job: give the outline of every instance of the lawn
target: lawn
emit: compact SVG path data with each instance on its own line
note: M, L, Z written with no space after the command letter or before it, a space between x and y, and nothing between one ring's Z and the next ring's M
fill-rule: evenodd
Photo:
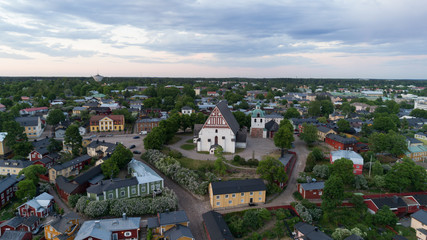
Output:
M185 142L187 143L193 143L193 139L190 139Z
M198 170L202 168L208 169L209 168L213 168L214 164L214 161L204 160L197 160L189 158L183 157L175 160L177 160L180 162L183 167L188 168L194 170Z
M196 148L195 144L184 144L180 146L181 149L186 150L194 150L195 146Z

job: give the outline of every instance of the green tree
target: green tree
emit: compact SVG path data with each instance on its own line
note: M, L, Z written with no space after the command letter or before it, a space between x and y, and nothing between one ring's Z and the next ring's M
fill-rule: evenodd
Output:
M131 151L123 145L122 144L118 144L115 149L113 153L109 159L116 163L119 169L123 169L129 162L133 157L133 155Z
M288 119L284 119L280 121L280 123L279 128L284 126L285 127L289 129L289 130L293 132L294 130L294 128L290 121Z
M330 101L332 100L321 100L320 104L321 106L321 114L322 112L323 116L327 116L332 113L334 112L334 107L332 102Z
M33 198L36 194L36 186L32 180L30 179L27 179L20 181L17 186L18 186L18 190L16 191L16 195L19 199L23 200L27 199L28 200Z
M349 131L351 127L350 128L350 124L347 120L343 119L339 119L337 123L339 133L340 132L347 132Z
M269 185L269 189L273 192L281 191L280 190L280 189L277 185L277 183L284 183L286 182L288 177L284 169L283 165L280 161L276 159L271 157L268 157L263 160L260 161L257 168L257 173L261 175L261 178L267 181Z
M23 174L25 177L25 179L33 181L34 185L37 185L39 181L39 175L43 175L47 172L46 168L41 165L31 165L21 170L18 175L20 176Z
M334 162L330 167L331 168L330 170L331 176L337 176L341 178L343 183L346 184L350 184L354 182L353 166L353 162L348 159L342 158L335 161Z
M189 115L184 114L180 116L180 127L183 131L185 134L186 129L191 126L191 119L190 115Z
M415 109L411 111L410 116L421 118L423 118L427 119L427 110L419 109Z
M326 124L327 122L327 121L326 117L318 117L317 120L319 123L323 123Z
M382 176L384 174L384 170L380 162L379 161L375 161L372 165L371 168L372 174L375 176L380 175L378 176Z
M393 119L392 117L385 115L379 115L375 117L373 123L373 128L379 131L386 132L391 131L389 130L397 131L397 125Z
M64 139L64 143L72 148L72 152L74 156L78 156L80 153L81 148L82 150L82 137L79 132L78 126L74 124L72 124L66 129Z
M120 170L117 165L117 163L112 160L108 159L101 165L101 168L104 176L111 178L117 176Z
M311 124L303 123L303 130L301 134L300 133L300 137L307 145L312 146L313 144L317 139L317 127Z
M389 190L394 192L415 191L423 191L427 189L425 183L427 180L427 174L423 167L416 165L411 159L404 158L403 161L392 166L391 170L387 172L385 176L386 186Z
M336 207L340 206L344 197L344 184L342 180L339 176L333 175L331 175L327 181L326 180L322 196L322 208L325 212L329 212L333 211Z
M301 115L300 114L296 108L290 107L292 108L287 109L287 110L284 114L284 118L288 119L295 118L300 118Z
M370 148L373 152L378 153L389 153L395 155L393 156L398 156L402 154L404 154L407 149L406 141L405 137L393 131L388 132L387 134L383 133L373 133L369 138Z
M316 100L317 101L314 101L310 102L309 106L308 111L309 116L321 116L322 113L321 108L321 102Z
M52 125L52 126L56 125L61 122L65 120L65 116L61 109L55 109L53 110L51 110L48 115L46 120L47 124Z
M287 149L288 149L292 147L292 143L294 140L293 134L291 130L288 127L284 126L282 127L280 127L278 131L274 136L274 145L275 143L276 147L281 148L283 155L285 147Z
M49 152L57 152L61 150L62 149L62 145L61 141L55 140L54 138L50 138L49 141L49 143L48 148Z
M374 220L376 224L383 225L387 225L391 227L394 227L396 224L398 220L397 216L393 213L387 205L385 205L381 207L374 216Z
M242 112L238 111L234 112L233 113L233 114L240 126L240 128L244 127L245 126L249 128L250 128L251 123L251 119L250 115L247 115Z
M224 175L226 173L227 167L224 162L225 160L225 158L223 156L223 150L221 146L218 146L215 151L215 155L217 158L214 163L214 168L216 173L220 175Z
M157 149L159 150L163 148L163 144L165 143L166 139L166 137L164 131L159 127L154 127L151 132L147 134L143 141L144 145L144 147L146 150L151 149Z
M28 140L27 136L24 131L25 130L18 122L11 120L12 121L7 121L3 123L3 129L8 133L5 139L5 141L6 145L10 147L10 149L12 149L16 156L26 156L30 153L33 148L32 144L28 142Z

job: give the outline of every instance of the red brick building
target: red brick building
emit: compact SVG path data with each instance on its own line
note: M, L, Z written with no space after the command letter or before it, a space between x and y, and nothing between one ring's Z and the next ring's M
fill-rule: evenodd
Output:
M305 199L320 199L323 193L324 186L324 182L313 182L309 183L302 183L298 184L298 191L302 196Z
M154 127L158 127L161 120L160 118L143 118L136 121L137 127L137 132L139 133L142 131L151 132Z

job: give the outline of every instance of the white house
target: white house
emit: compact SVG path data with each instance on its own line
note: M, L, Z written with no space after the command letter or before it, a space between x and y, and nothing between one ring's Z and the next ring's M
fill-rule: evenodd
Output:
M201 128L200 131L195 133L195 142L197 142L197 151L209 151L212 155L217 146L221 146L224 152L235 153L235 148L246 148L246 138L247 136L246 129L240 131L240 127L234 116L230 110L226 101L222 101L217 104L204 124Z
M191 107L187 106L183 106L185 107L182 107L181 112L183 115L191 115L194 111Z
M279 128L280 122L285 118L281 115L276 113L265 115L264 111L262 111L259 104L257 104L256 109L252 112L251 119L251 124L250 133L251 137L262 138L271 138L274 136L274 132L276 132Z

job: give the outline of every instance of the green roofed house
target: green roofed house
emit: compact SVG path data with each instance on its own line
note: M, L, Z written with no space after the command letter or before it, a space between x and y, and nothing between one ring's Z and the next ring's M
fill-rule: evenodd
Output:
M163 189L164 185L163 179L149 167L143 163L132 158L128 165L128 171L133 177L125 179L118 179L104 180L97 184L89 187L87 190L87 196L93 200L97 200L114 199L135 197L142 196L159 193Z

